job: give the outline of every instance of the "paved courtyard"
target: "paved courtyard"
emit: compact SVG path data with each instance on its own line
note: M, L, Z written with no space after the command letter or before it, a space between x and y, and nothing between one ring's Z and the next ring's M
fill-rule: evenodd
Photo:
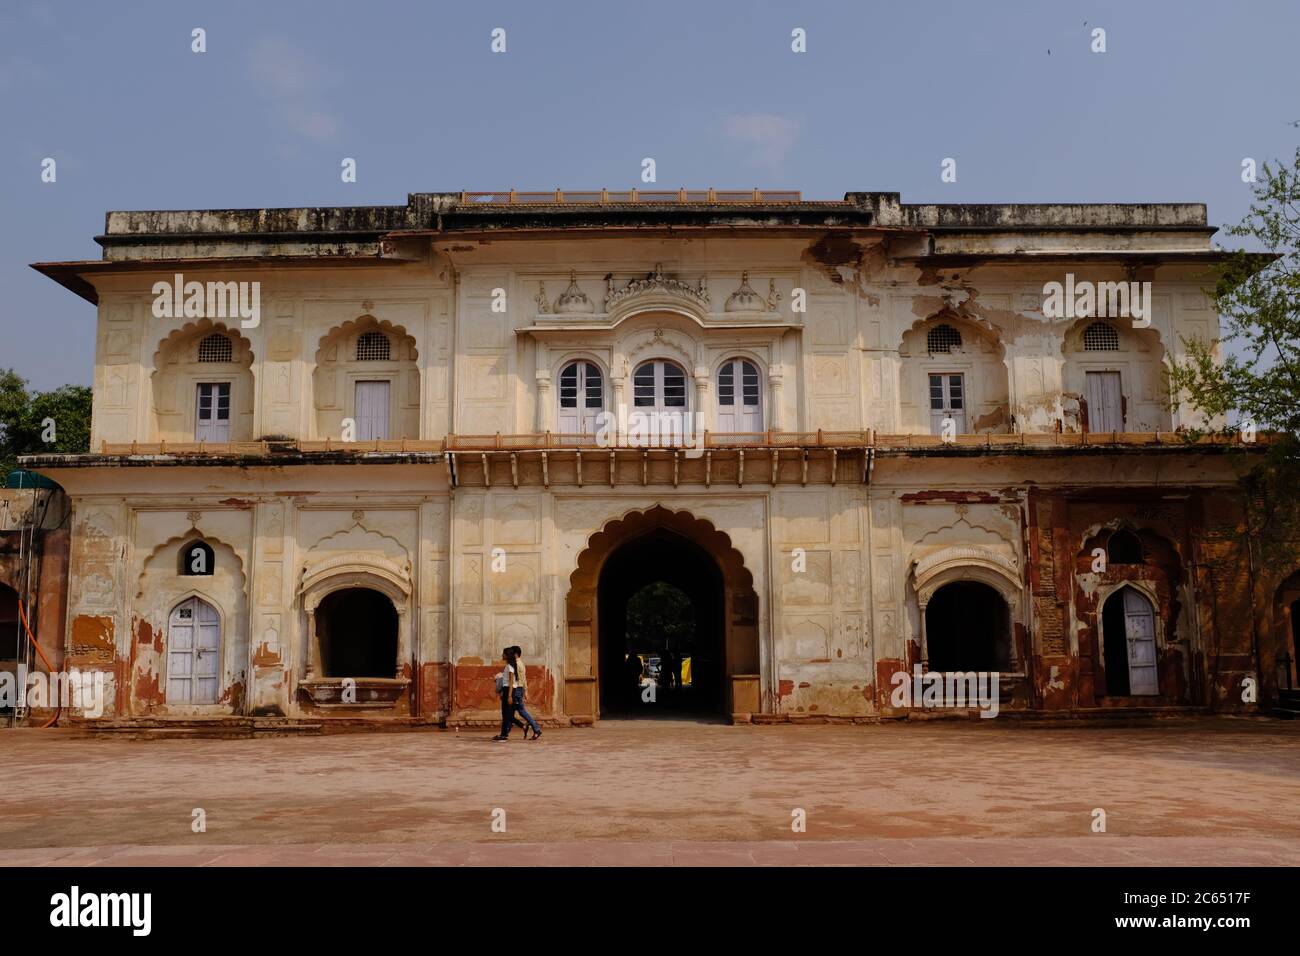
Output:
M256 739L139 741L0 730L0 864L543 864L854 863L877 864L1289 864L1300 857L1300 724L1241 720L1179 719L1134 728L971 721L865 726L731 726L680 721L604 721L596 729L551 729L537 742L490 743L490 731L431 731ZM1090 832L1095 808L1106 811L1106 833ZM794 810L806 812L806 833L791 832ZM206 814L206 833L190 830L197 808ZM493 831L495 810L504 810L505 833Z

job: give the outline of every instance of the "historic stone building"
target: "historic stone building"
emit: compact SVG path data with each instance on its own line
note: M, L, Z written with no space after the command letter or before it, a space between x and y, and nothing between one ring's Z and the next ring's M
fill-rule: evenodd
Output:
M1168 402L1162 373L1192 337L1217 338L1219 321L1202 289L1217 260L1203 205L907 205L888 192L809 202L794 193L411 194L406 206L109 213L102 259L35 266L98 307L92 453L27 460L73 500L65 664L106 673L111 696L104 719L275 717L322 721L467 722L496 719L493 678L502 646L523 647L534 708L551 719L587 722L626 706L628 603L657 581L686 598L694 618L689 686L675 704L747 719L870 719L921 710L919 699L898 706L900 672L998 671L1003 713L1250 708L1248 678L1273 688L1294 675L1293 611L1300 565L1261 569L1241 544L1236 477L1252 448L1178 434L1196 424ZM680 426L683 434L643 431L640 421Z

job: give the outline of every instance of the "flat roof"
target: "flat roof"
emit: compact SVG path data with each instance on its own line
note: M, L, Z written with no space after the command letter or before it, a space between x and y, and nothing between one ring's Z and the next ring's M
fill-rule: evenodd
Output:
M839 199L809 200L796 190L748 189L602 190L411 192L404 205L177 210L109 211L103 233L95 238L104 250L99 260L40 262L32 266L90 302L98 302L93 275L211 265L255 268L270 262L296 266L398 264L408 260L412 244L436 239L565 238L581 239L625 235L711 234L774 237L837 235L849 240L1009 234L1108 234L1159 237L1149 249L1133 248L1128 238L1117 252L1103 249L1008 252L997 250L920 254L910 260L957 266L989 262L1087 258L1163 262L1218 262L1230 255L1212 249L1204 203L1123 203L905 204L897 192L849 192Z

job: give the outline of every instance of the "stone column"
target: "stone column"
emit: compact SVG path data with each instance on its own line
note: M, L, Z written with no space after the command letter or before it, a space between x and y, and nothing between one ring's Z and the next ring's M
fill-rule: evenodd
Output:
M616 424L616 437L615 444L624 444L626 437L626 403L627 363L625 357L621 354L615 354L611 366L610 377L613 401L609 411L614 415Z
M929 602L918 602L919 606L920 646L920 654L922 671L927 672L929 668L928 657L928 639L926 625L926 610Z
M697 365L694 370L696 396L693 411L694 415L685 425L684 432L692 434L696 431L695 423L702 423L701 431L708 431L711 426L717 424L708 403L708 396L710 383L708 367L701 365Z
M536 431L542 433L553 430L552 425L551 377L549 372L540 369L536 372L537 394Z
M548 365L548 350L543 342L534 338L536 354L535 359L535 378L537 385L536 399L537 403L535 431L542 433L552 430L553 415L551 393L551 377Z
M770 396L769 400L770 414L768 424L768 430L775 431L781 431L783 419L781 412L783 400L783 373L774 368L769 374Z

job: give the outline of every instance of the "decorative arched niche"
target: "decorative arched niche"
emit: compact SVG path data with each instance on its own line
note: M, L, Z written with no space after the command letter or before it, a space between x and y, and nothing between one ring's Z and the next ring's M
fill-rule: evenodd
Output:
M1169 406L1166 374L1169 358L1159 330L1156 326L1134 327L1132 319L1089 316L1074 321L1065 331L1061 339L1063 390L1068 400L1066 430L1107 431L1167 431L1172 429L1172 412ZM1113 408L1091 408L1098 403L1118 406Z
M187 443L202 439L217 441L247 441L253 438L256 385L251 344L238 330L208 319L201 319L174 330L160 341L154 354L151 378L154 435L158 440ZM200 386L206 387L205 401L200 411Z
M226 542L191 527L187 532L158 543L139 564L131 607L133 657L128 704L131 715L165 714L171 716L237 716L244 713L249 681L249 665L247 580L242 554ZM213 703L187 705L168 702L166 691L169 665L171 612L177 605L190 598L198 598L215 610L220 620L220 659L217 700ZM211 574L181 575L178 555L182 549L197 543L212 553Z
M330 329L319 341L312 378L315 436L342 439L345 419L354 422L356 440L418 438L420 423L420 386L419 355L414 337L403 327L367 314Z
M325 708L393 708L402 700L410 684L411 641L410 628L412 587L409 564L371 553L343 553L308 563L304 568L299 591L305 616L306 636L305 675L298 685L315 706ZM385 676L326 673L322 653L322 626L328 631L330 623L321 607L329 596L351 591L375 593L390 602L395 619L395 653L391 662L391 672ZM385 635L361 633L333 634L330 639L360 641L385 639Z
M919 612L922 661L928 659L928 637L926 627L926 610L935 594L946 585L962 582L971 582L984 585L996 592L1006 605L1008 616L1010 661L1014 670L1024 667L1023 652L1017 640L1017 625L1024 621L1026 609L1019 565L1015 558L981 547L951 547L932 553L914 563L912 576Z
M1006 432L1010 430L1009 387L1004 345L1000 330L985 319L946 308L916 321L904 332L899 347L899 386L901 421L905 432L941 434L942 420L952 418L957 433Z
M660 264L656 264L652 272L641 279L633 279L620 288L616 286L612 278L608 278L605 300L605 309L610 326L615 326L628 318L654 312L672 312L688 317L700 326L704 326L711 308L706 281L702 276L694 285L676 277L664 275Z

